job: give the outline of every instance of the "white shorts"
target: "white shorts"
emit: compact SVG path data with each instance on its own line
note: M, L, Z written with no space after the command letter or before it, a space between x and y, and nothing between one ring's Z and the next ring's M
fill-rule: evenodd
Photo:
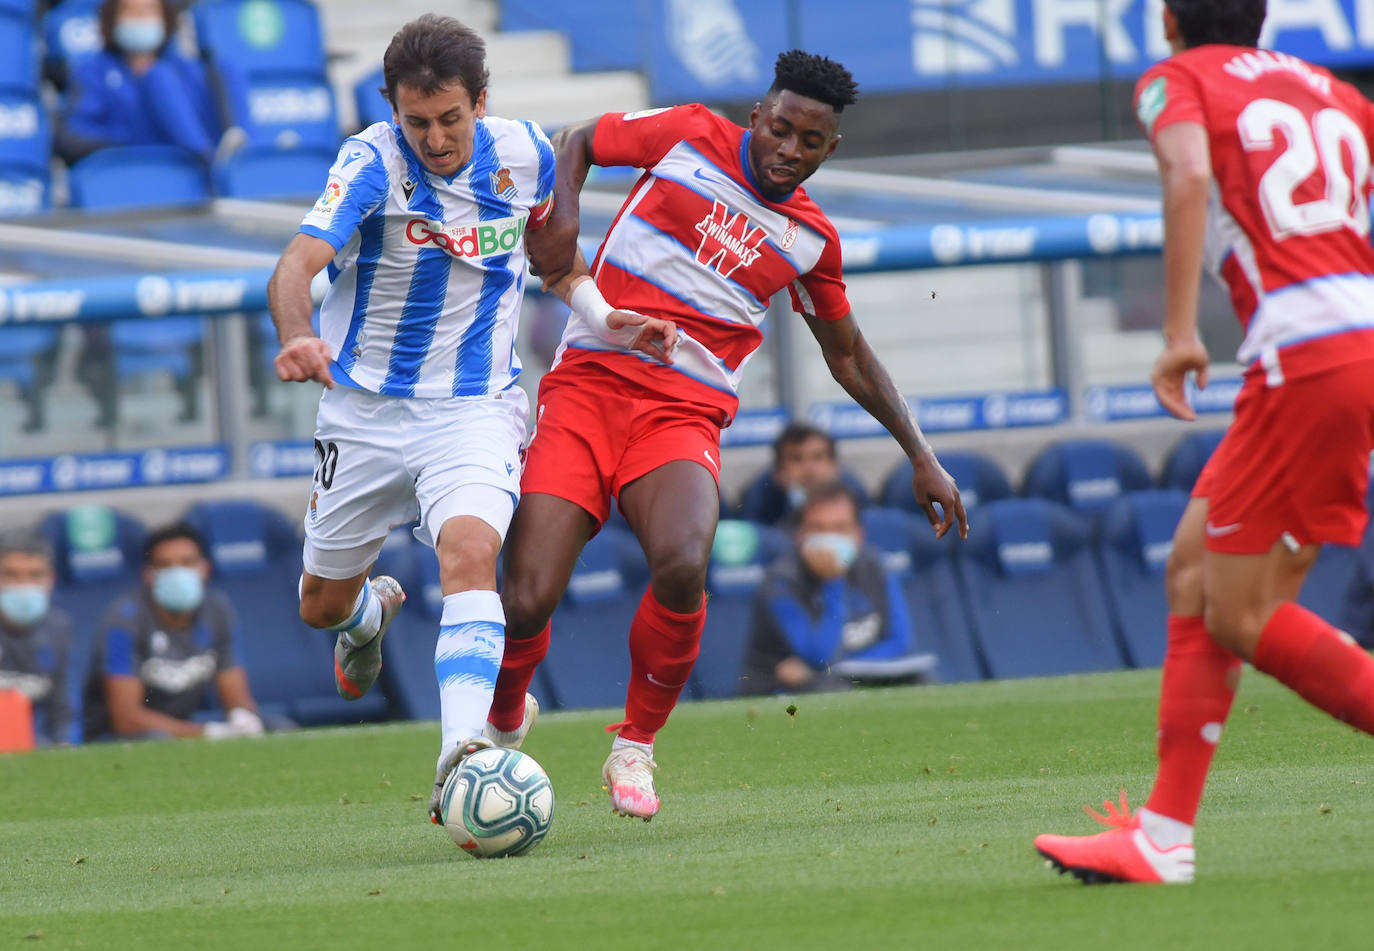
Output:
M475 516L488 524L504 539L518 498L529 402L523 390L514 386L496 396L478 399L391 398L351 387L337 386L324 392L319 405L315 441L317 464L305 520L304 568L309 574L326 579L348 579L366 571L375 560L389 531L419 518L415 536L433 547L445 522L457 516Z

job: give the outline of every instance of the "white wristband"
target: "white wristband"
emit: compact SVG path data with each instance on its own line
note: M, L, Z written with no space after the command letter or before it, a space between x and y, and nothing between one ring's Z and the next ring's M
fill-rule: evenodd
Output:
M570 306L585 319L598 335L609 340L614 333L608 325L608 318L614 309L604 298L593 280L589 278L580 282L573 291L569 300Z

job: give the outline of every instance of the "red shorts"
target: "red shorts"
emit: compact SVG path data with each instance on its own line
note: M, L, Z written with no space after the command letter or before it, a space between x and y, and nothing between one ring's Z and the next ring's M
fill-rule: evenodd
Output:
M725 414L718 408L684 399L673 399L650 390L588 361L561 365L543 377L539 388L534 433L528 448L521 484L521 494L544 493L573 502L592 515L600 526L610 514L609 502L624 486L671 461L687 460L705 467L719 483L720 433Z
M1367 519L1365 496L1369 481L1370 454L1374 447L1374 366L1359 360L1268 387L1262 371L1247 376L1235 406L1235 420L1200 475L1191 495L1208 500L1206 549L1225 554L1263 554L1287 533L1297 545L1322 544L1356 545L1360 542Z

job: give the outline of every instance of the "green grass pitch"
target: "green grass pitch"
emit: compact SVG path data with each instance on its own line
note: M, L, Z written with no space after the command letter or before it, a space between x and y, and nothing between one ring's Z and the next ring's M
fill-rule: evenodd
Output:
M1030 845L1036 832L1093 832L1080 808L1127 787L1137 802L1149 791L1158 672L867 692L798 699L795 718L777 698L684 706L658 740L663 813L650 824L614 817L598 780L613 712L546 715L527 746L553 777L558 801L553 831L532 854L511 860L474 861L424 818L438 731L434 723L319 731L239 741L112 745L0 757L0 948L368 948L829 949L1342 949L1374 947L1369 911L1374 882L1374 747L1367 738L1314 712L1261 675L1248 673L1215 765L1200 825L1197 883L1190 887L1086 887L1046 870Z

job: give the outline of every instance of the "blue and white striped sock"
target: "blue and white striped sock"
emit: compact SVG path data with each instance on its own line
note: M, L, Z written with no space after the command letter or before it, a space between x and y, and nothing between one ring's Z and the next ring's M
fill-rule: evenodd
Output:
M374 592L369 579L364 582L355 602L353 611L348 619L327 629L339 632L354 648L364 646L375 637L380 627L381 615L381 605Z
M440 692L442 741L440 758L463 740L482 736L501 663L505 636L505 617L499 596L495 591L474 590L445 595L440 634L435 651L435 670Z

